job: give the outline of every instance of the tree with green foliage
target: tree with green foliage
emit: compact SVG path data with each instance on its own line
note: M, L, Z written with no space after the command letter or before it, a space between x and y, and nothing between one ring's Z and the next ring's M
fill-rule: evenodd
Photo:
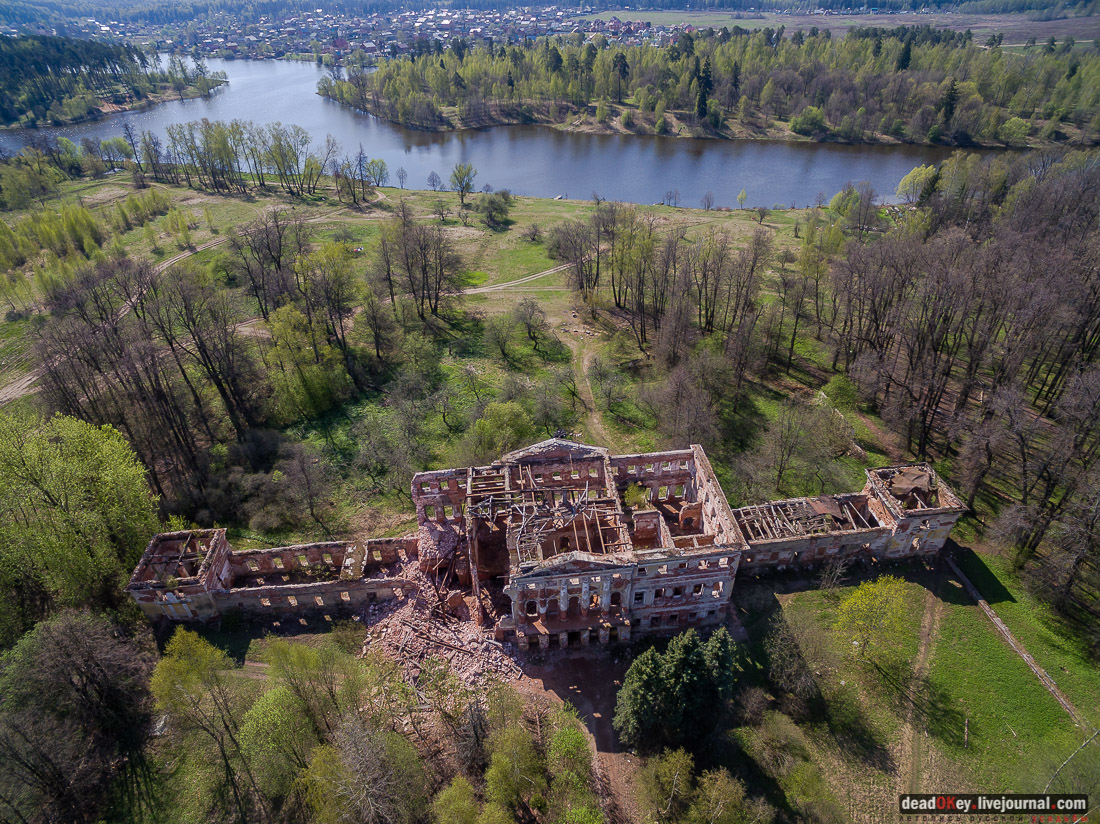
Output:
M675 824L683 819L691 804L694 776L694 758L683 749L674 749L649 759L641 771L637 785L639 789L639 800L643 810L659 824Z
M936 167L930 164L916 167L911 171L900 181L896 190L896 195L910 205L917 203L936 174Z
M721 626L704 644L693 629L677 635L662 654L651 648L637 657L628 671L618 695L613 726L625 744L635 749L653 750L668 746L699 745L708 729L720 720L735 685L733 642L725 628Z
M473 787L464 776L456 776L447 787L438 793L432 803L432 811L437 821L449 824L478 824L478 820L480 809Z
M1013 146L1021 146L1026 145L1030 127L1027 121L1019 117L1012 117L1001 126L998 132L998 136L1006 145Z
M547 750L547 771L550 777L549 812L552 819L579 824L604 824L598 798L592 788L592 761L587 739L575 710L567 704L556 709L550 719L551 734Z
M209 766L205 772L211 785L206 789L225 802L242 822L256 818L264 823L271 820L270 804L262 791L243 748L239 721L249 705L250 684L233 673L234 664L227 654L190 630L178 628L166 646L163 656L154 670L151 686L157 710L165 715L177 738L177 742L185 747L189 758ZM211 798L211 807L217 806L216 798Z
M851 639L853 653L863 660L881 657L895 649L899 641L904 625L905 606L907 598L905 582L896 576L885 575L863 583L850 595L842 601L838 609L837 632Z
M484 462L527 443L533 439L536 432L534 424L526 410L516 401L499 402L493 401L486 406L480 418L475 421L468 432L464 446L464 453L470 461L477 463Z
M630 69L626 56L621 52L617 52L612 60L612 70L616 79L616 101L621 104L622 100L622 83L626 80L629 75Z
M511 810L516 810L526 806L536 794L540 794L546 790L545 766L531 735L520 723L513 723L493 733L489 740L490 764L485 774L486 787L485 794L487 800Z
M487 193L483 195L477 204L477 210L483 214L483 219L487 227L491 229L499 229L506 226L509 214L514 201L510 191L506 189L502 189L495 192Z
M350 380L343 361L337 349L324 340L310 319L295 304L287 304L274 311L270 318L271 333L274 344L272 351L274 369L272 376L279 408L285 421L318 417L333 408L346 397L350 387Z
M427 782L424 766L414 747L402 735L379 727L358 713L344 717L331 742L316 749L303 779L307 800L317 824L343 824L350 821L359 824L417 824L428 811Z
M476 169L469 163L461 162L456 164L450 175L450 180L451 188L459 194L460 200L460 205L464 207L466 197L474 190L474 183L477 173Z
M277 686L261 695L244 714L240 722L240 738L242 753L254 771L259 789L268 797L284 797L290 794L301 771L308 767L312 752L321 742L314 726L305 712L301 700L287 686Z
M806 106L801 113L790 120L790 127L796 134L819 137L826 135L828 130L822 110L814 106Z
M156 500L149 492L145 472L124 436L109 426L97 427L62 414L44 420L30 414L4 412L0 414L0 586L10 595L0 601L0 643L9 644L33 622L57 605L116 607L122 602L121 586L140 557L150 535L159 530L155 512Z

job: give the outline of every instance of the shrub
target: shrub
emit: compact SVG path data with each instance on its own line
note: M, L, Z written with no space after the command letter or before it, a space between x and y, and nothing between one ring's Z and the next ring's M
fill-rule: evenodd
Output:
M790 128L796 133L801 135L824 136L829 130L826 124L823 112L820 108L812 106L806 106L799 115L791 119Z

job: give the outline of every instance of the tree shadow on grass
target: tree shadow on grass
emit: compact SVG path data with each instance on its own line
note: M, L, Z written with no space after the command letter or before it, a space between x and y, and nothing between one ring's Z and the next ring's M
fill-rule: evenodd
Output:
M824 700L825 722L839 749L848 757L884 773L894 773L898 767L887 746L870 724L861 706L858 691L851 685L846 685Z
M743 781L750 795L760 795L783 815L793 818L795 811L778 781L762 768L752 755L744 749L732 730L723 730L722 732L709 737L698 757L697 766L699 771L724 767L733 775Z
M964 738L965 718L948 693L927 675L916 675L911 672L909 662L891 662L884 664L875 664L875 671L886 695L898 713L905 716L910 708L914 711L914 719L931 735L947 744L962 747Z
M719 410L720 452L731 455L740 453L750 448L767 424L768 420L767 415L747 391L733 402L723 404Z

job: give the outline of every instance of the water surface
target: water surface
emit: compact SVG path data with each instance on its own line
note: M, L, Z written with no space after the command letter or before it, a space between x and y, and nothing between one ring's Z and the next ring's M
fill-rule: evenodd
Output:
M331 133L350 155L362 144L368 155L386 160L394 186L396 168L406 168L409 188L426 188L428 175L435 170L445 181L456 162L471 162L478 171L477 182L531 196L589 198L594 192L607 199L645 203L660 202L670 190L679 190L680 205L696 207L706 192L714 192L716 205L736 207L737 194L744 188L748 205L808 206L821 197L829 198L849 182L868 181L881 196L892 196L900 179L916 165L943 160L950 152L945 148L902 145L880 146L751 141L693 140L668 137L569 133L540 126L507 126L453 133L416 132L348 109L315 94L316 85L324 70L309 62L208 60L209 70L226 72L231 82L208 98L167 102L142 111L126 112L67 127L43 129L77 141L86 136L100 139L119 135L125 121L140 130L164 131L166 124L204 118L296 123L310 131L318 145ZM0 131L0 147L16 151L25 139L24 131Z

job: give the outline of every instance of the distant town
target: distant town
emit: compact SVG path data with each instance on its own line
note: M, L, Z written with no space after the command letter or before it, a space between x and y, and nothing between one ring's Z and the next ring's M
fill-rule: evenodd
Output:
M355 16L318 11L285 17L263 16L255 23L242 25L236 16L217 12L184 27L131 21L124 22L84 18L67 26L64 33L44 25L25 29L21 33L55 34L132 42L165 51L184 51L195 56L235 59L319 59L326 63L367 62L381 56L394 56L416 51L419 44L438 42L444 46L459 38L503 44L513 44L550 35L604 36L609 43L625 45L667 45L684 32L695 32L699 27L688 22L660 25L644 20L596 19L590 7L565 8L550 6L502 10L438 9ZM836 11L817 8L811 14L820 15L880 13L877 8ZM730 28L740 20L750 21L763 16L751 10L730 14ZM17 34L14 28L0 26L0 33Z

